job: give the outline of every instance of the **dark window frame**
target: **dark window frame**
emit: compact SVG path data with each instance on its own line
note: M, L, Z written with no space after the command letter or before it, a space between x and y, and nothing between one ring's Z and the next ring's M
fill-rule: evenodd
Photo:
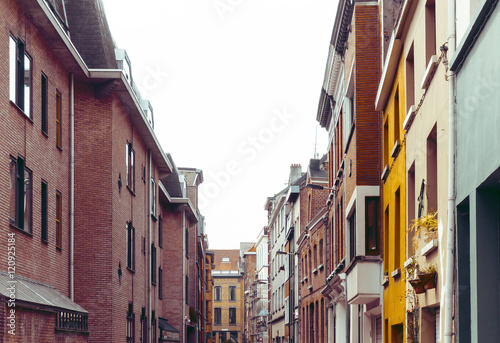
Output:
M162 287L163 289L163 271L161 267L159 267L158 270L158 297L159 299L163 299L163 292Z
M163 220L161 215L159 215L158 220L158 244L161 249L163 246Z
M47 243L48 243L48 183L44 180L42 178L41 185L41 238L42 242Z
M60 191L56 191L56 248L58 249L62 249L62 194Z
M56 144L57 148L62 149L62 96L61 92L57 91L56 92Z
M234 307L230 307L228 310L229 314L228 317L229 321L229 325L235 325L237 324L236 315L236 308Z
M133 303L129 303L129 309L127 315L127 331L126 342L129 343L134 343L135 341L135 315L133 312Z
M214 301L222 301L222 287L220 286L215 286L214 289Z
M229 286L229 301L234 301L232 302L236 301L236 286Z
M126 226L127 230L127 269L128 269L133 272L135 271L135 229L133 226L131 221L129 221Z
M41 75L41 129L42 133L46 136L48 136L48 79L46 75L42 72Z
M126 180L127 188L133 193L135 193L135 151L134 151L132 143L127 141L126 146Z
M365 240L366 244L366 255L380 255L379 232L379 202L379 197L365 197L365 226L366 230L365 234L366 238ZM370 209L372 203L374 207Z
M32 171L25 166L24 158L19 156L17 159L11 156L10 159L10 174L11 182L9 212L10 225L28 234L32 235L33 223L32 216L33 194L32 181L33 183ZM21 212L21 207L25 210Z
M156 250L157 250L153 242L151 245L151 283L154 285L156 285L157 279L156 266L157 262L156 257Z
M222 309L219 307L215 307L214 310L214 325L221 325L222 323Z

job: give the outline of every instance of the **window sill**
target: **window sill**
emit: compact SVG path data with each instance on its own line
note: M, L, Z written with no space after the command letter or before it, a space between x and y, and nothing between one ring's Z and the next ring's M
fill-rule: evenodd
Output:
M22 229L11 223L10 222L10 227L16 230L17 231L22 233L30 237L33 237L32 233L26 231Z
M62 252L62 248L58 246L56 246L56 250L60 252Z
M395 269L391 274L391 277L394 278L400 277L401 273L401 269L399 268Z
M155 214L151 214L151 218L155 221L157 221L158 220L156 215Z
M43 131L41 131L43 136L46 136L44 137L48 139L49 137L48 133L42 130Z
M135 270L130 268L131 267L127 267L127 270L132 273L135 274Z
M18 105L11 100L10 101L11 105L21 114L22 114L24 118L28 119L31 123L32 124L34 123L32 118L25 113Z
M56 144L57 149L61 152L63 152L63 148L61 146L57 145Z
M136 195L133 189L128 185L126 186L127 188L133 196L137 196Z

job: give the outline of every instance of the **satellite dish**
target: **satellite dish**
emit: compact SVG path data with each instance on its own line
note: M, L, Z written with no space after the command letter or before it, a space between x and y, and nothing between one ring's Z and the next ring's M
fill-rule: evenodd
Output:
M259 314L259 316L267 316L268 314L267 310L266 309L262 309Z

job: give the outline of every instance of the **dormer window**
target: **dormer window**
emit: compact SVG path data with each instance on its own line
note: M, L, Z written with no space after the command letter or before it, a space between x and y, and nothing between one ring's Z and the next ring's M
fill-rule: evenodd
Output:
M145 116L152 129L154 129L154 124L153 109L151 103L147 100L141 100L141 106Z
M122 70L128 83L131 84L132 82L131 62L125 50L123 49L115 49L115 56L117 63L117 67Z

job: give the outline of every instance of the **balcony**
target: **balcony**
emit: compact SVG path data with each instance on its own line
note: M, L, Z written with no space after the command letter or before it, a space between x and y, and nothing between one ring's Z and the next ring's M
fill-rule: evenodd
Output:
M352 262L351 262L346 271L347 295L349 304L367 304L375 300L380 298L381 290L381 282L376 282L376 280L380 280L381 274L381 266L382 260L377 256L356 256Z

